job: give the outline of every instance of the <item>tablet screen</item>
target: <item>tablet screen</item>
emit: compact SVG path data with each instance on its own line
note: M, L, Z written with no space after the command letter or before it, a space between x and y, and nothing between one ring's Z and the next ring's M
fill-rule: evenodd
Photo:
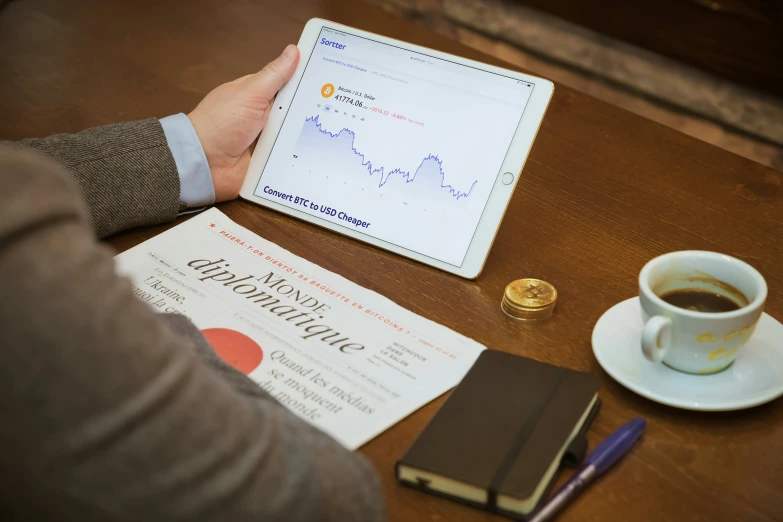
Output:
M534 84L324 27L310 56L254 195L301 211L458 267L462 264L533 89Z

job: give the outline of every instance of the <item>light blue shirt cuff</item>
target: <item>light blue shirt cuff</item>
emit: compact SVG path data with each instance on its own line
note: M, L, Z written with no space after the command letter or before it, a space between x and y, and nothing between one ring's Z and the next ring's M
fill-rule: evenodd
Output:
M180 182L180 200L188 207L200 207L213 204L215 200L215 193L208 162L195 130L187 116L183 112L159 120L171 151L178 171Z

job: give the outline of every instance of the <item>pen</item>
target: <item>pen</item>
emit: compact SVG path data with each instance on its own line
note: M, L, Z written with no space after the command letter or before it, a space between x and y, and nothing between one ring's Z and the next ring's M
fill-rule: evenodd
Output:
M549 520L591 483L616 463L622 456L626 454L643 433L647 422L642 418L637 418L623 425L595 448L585 460L583 467L569 479L563 487L559 489L549 502L538 511L528 522L543 522Z

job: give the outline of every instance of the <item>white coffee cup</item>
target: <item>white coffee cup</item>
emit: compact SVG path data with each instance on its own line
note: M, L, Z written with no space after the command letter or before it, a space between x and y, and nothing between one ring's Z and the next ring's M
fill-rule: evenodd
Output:
M663 362L675 370L696 374L710 374L723 370L733 362L738 352L752 335L762 312L767 293L767 285L760 273L747 263L726 255L703 251L681 251L662 255L648 262L639 275L639 292L644 324L641 347L646 358L655 363ZM676 290L686 289L707 291L726 297L741 307L733 311L712 313L681 308L664 301L660 296Z

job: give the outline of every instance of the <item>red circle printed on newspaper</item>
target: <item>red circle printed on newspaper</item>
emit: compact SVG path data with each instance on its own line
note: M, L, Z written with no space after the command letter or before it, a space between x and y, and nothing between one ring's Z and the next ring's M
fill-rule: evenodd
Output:
M247 375L257 368L260 364L263 358L263 351L259 344L246 335L231 329L223 328L211 328L202 330L202 334L212 346L220 358L239 371Z

